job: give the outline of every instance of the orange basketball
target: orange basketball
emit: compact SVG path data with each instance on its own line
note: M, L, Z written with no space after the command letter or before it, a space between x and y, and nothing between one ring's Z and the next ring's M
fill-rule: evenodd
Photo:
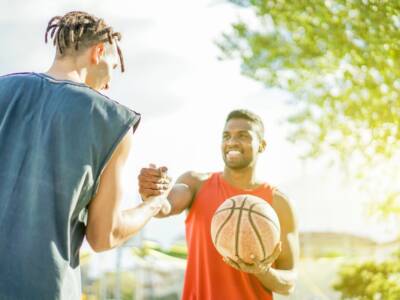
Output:
M252 263L251 254L257 259L261 261L270 256L278 243L280 239L280 225L278 217L272 207L263 199L256 196L243 194L232 197L226 200L222 203L214 214L211 224L211 235L213 243L217 250L222 256L232 258L238 257L246 263Z

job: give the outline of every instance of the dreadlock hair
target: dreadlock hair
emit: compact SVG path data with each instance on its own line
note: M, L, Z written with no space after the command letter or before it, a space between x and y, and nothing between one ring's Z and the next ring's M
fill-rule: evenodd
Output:
M238 110L234 110L229 113L226 119L226 123L227 122L232 119L244 119L249 121L255 124L258 128L257 133L261 141L263 139L264 133L264 125L262 120L261 117L250 111L245 109L236 109Z
M121 72L125 71L123 56L120 48L117 42L121 40L121 34L118 32L114 32L113 28L109 26L101 19L82 11L73 11L61 16L55 16L48 23L45 35L45 41L47 44L49 32L54 45L57 46L58 55L63 55L68 51L78 51L82 49L86 49L96 44L107 41L111 44L116 43L118 53L120 60Z

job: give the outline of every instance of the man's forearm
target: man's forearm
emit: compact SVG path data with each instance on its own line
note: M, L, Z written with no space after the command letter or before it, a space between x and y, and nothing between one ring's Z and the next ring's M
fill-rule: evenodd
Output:
M295 281L297 277L297 272L293 270L283 270L271 268L265 273L255 274L255 275L265 288L273 292L281 294L286 295L290 294L293 290L295 285Z
M153 217L158 214L162 206L162 201L156 198L142 203L137 206L137 207L129 209L123 210L120 214L116 225L112 233L111 249L122 244L142 229L149 221Z
M162 210L154 217L159 218L163 218L179 214L188 209L192 200L193 196L190 190L187 186L183 184L177 183L173 187L169 193L168 196L164 195L157 196L157 198L163 199L163 201L168 201L170 207L170 211L166 213ZM145 202L149 200L145 200L142 198Z

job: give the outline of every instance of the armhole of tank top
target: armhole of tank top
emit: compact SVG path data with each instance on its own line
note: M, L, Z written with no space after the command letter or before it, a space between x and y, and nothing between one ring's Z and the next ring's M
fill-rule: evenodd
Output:
M193 214L193 210L192 208L195 204L195 202L197 198L204 188L218 173L212 172L208 173L210 174L209 178L208 178L202 183L201 184L196 192L196 195L195 195L190 207L187 212L186 218L185 219L185 223L187 223Z
M78 212L78 220L86 225L87 225L88 213L88 206L90 202L96 195L99 187L100 181L101 176L107 166L108 163L117 146L132 127L134 133L138 123L138 119L136 115L132 114L125 124L117 137L107 153L107 154L101 165L100 165L98 174L95 178L95 180L92 188L88 191L86 196L81 200L85 203L77 203L77 207L81 207L80 208Z
M269 186L271 190L271 194L273 198L275 193L275 192L279 192L279 188L277 186L273 185L269 185Z
M275 190L277 190L277 187L274 185L268 184L270 183L266 183L265 182L264 187L269 190L269 194L270 198L269 204L272 205L274 197Z
M140 120L140 117L132 113L128 119L126 120L124 125L117 136L113 143L109 149L104 159L100 165L99 168L98 174L96 175L92 193L90 198L87 203L88 205L92 198L93 199L97 193L99 187L100 181L101 176L107 166L110 159L116 148L119 144L123 138L131 129L131 127L133 131L136 129L137 125Z
M100 178L102 174L107 166L116 148L119 144L123 138L128 132L131 128L135 128L133 122L135 121L135 117L133 116L129 118L129 119L124 126L117 137L114 142L109 149L109 150L99 168L99 172L97 176L96 177L96 192L97 190L98 183L100 180Z

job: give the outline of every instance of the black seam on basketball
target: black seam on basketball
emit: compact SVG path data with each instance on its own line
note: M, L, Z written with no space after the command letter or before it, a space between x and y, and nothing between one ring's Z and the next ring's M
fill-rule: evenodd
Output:
M236 204L234 200L233 199L229 199L232 201L233 205L230 209L232 210L226 219L218 229L217 234L216 232L215 238L214 245L217 246L218 236L219 238L220 233L233 214L235 210L235 204Z
M280 229L276 223L273 220L266 216L256 211L252 211L252 213L264 218L271 222L279 232ZM238 210L241 208L239 207L236 207L232 208L225 208L218 211L215 214L228 210ZM250 210L246 208L244 208L241 210L248 211Z
M225 211L229 209L233 209L237 208L235 206L235 201L233 199L229 199L232 203L233 205L230 207L226 207L216 211L214 214L214 215L220 213L221 211Z
M232 259L231 258L231 262L240 270L241 270L241 266L235 261Z
M235 236L235 253L236 257L240 258L239 255L239 236L241 221L242 214L243 212L243 208L245 204L247 197L245 197L242 202L242 204L240 207L239 215L238 218L236 231ZM232 210L234 210L233 208Z
M256 211L252 211L252 213L254 213L265 218L271 222L280 233L280 226L279 226L271 219L269 217L262 214ZM255 204L254 206L260 205L265 203L255 203Z
M256 204L252 204L254 205L251 205L249 210L248 213L249 220L252 227L258 239L260 245L262 249L263 257L262 262L266 257L265 249L264 247L261 236L259 232L252 219L251 213L253 212L252 210L254 206L258 205Z

